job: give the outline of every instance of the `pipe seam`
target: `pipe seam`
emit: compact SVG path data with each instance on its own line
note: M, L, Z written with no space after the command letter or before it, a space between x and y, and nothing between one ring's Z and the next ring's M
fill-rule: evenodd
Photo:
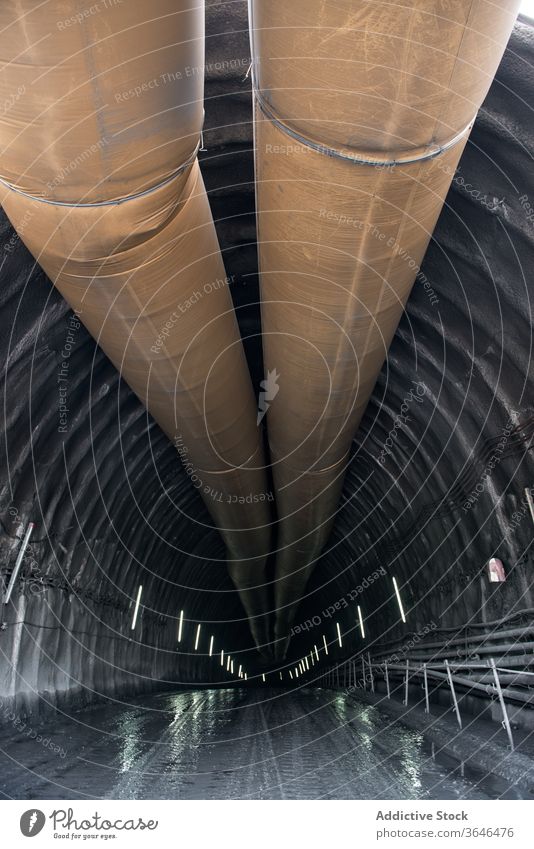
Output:
M280 460L276 459L278 455L277 451L271 447L270 451L275 464L279 463L283 461L285 467L298 474L315 475L319 476L320 475L333 470L342 464L350 462L350 450L341 458L328 466L320 468L311 467L304 468L296 466L292 466L283 456Z
M79 203L64 201L56 201L30 194L17 188L7 181L0 177L0 185L2 185L7 189L29 200L53 206L72 208L94 208L110 206L118 206L130 200L135 200L157 191L170 183L194 163L200 149L200 140L189 158L183 163L168 177L151 187L147 189L119 198L113 200L97 201L89 203Z
M199 474L214 475L225 475L238 470L249 471L259 467L251 467L247 465L255 459L259 454L260 458L262 454L262 449L260 445L247 459L240 464L230 466L226 469L214 469L212 470L198 467L197 471ZM264 465L259 468L265 468Z
M352 162L356 165L363 165L380 168L412 164L433 159L450 149L462 141L465 136L469 134L474 122L473 118L468 125L445 144L438 145L433 149L412 156L408 150L406 155L402 154L402 158L388 159L371 159L361 154L349 154L340 149L329 146L302 135L279 119L263 97L253 81L253 94L260 109L267 119L288 136L316 152L330 157Z

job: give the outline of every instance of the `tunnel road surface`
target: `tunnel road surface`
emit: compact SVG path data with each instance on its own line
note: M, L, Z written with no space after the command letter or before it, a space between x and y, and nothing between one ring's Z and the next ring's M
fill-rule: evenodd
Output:
M441 755L435 756L421 734L393 721L373 706L364 705L341 694L319 689L291 691L264 688L180 691L97 705L67 717L61 714L46 726L8 722L0 731L0 794L5 798L38 799L93 798L130 799L453 799L521 798L519 789L507 787L500 779L470 770Z

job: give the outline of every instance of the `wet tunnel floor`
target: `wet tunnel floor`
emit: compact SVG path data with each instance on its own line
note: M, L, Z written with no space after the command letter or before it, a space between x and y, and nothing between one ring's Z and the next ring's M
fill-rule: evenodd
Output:
M466 768L461 775L460 765L445 756L434 756L423 735L393 721L376 708L322 689L293 691L225 689L167 693L119 703L106 703L67 717L61 716L45 727L15 728L13 723L0 729L0 795L4 798L37 799L90 798L146 799L467 799L521 798L520 791L495 778Z

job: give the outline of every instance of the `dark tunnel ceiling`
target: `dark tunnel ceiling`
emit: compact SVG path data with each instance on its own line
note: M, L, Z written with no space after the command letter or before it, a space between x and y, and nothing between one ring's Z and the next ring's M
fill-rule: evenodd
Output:
M531 361L532 331L531 276L534 239L534 182L532 129L534 30L521 21L516 27L496 79L475 126L422 268L423 277L416 285L358 435L333 536L312 581L299 620L306 620L353 592L362 579L382 567L401 582L413 630L434 618L451 627L479 615L481 566L492 554L501 557L509 571L532 569L531 532L526 522L510 531L510 519L532 477L532 437L534 426ZM74 327L69 310L1 216L3 361L8 364L5 400L7 480L2 491L3 546L14 547L22 524L34 519L43 581L60 589L69 587L94 603L127 608L142 574L150 616L174 617L184 607L192 620L217 623L211 629L225 635L231 628L233 644L250 645L244 615L225 570L223 545L169 443L83 328ZM206 116L202 165L256 389L262 377L255 236L249 51L245 4L208 4ZM395 637L390 586L377 580L364 595L369 631ZM515 603L520 607L534 607L520 580L509 583L489 599L488 619L498 619ZM69 368L67 433L58 433L57 374L70 331L72 348ZM507 424L513 430L480 498L471 509L463 506ZM415 386L422 386L420 399L409 402L408 421L395 427L404 400ZM380 455L391 433L396 433L390 454ZM431 300L423 280L427 278L436 296ZM345 608L335 615L343 622Z

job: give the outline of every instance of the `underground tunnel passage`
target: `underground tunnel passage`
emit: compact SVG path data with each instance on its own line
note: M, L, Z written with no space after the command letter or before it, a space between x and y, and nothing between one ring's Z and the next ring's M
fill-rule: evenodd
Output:
M327 21L318 24L306 3L250 3L208 1L197 9L160 0L149 9L105 2L78 16L74 4L50 1L42 15L28 1L1 9L1 300L4 423L0 531L3 606L0 621L0 797L9 799L530 799L534 793L534 699L532 274L534 246L533 91L534 29L515 2L500 2L501 26L463 20L466 3L449 3L444 29L410 35L430 14L382 4L375 61L398 63L380 81L399 98L378 135L382 112L360 93L374 72L363 42L376 23L367 3L336 2ZM478 34L473 54L448 67L447 52L462 26ZM347 62L359 63L354 88L335 80ZM335 28L353 6L361 18ZM50 45L39 49L40 26Z

